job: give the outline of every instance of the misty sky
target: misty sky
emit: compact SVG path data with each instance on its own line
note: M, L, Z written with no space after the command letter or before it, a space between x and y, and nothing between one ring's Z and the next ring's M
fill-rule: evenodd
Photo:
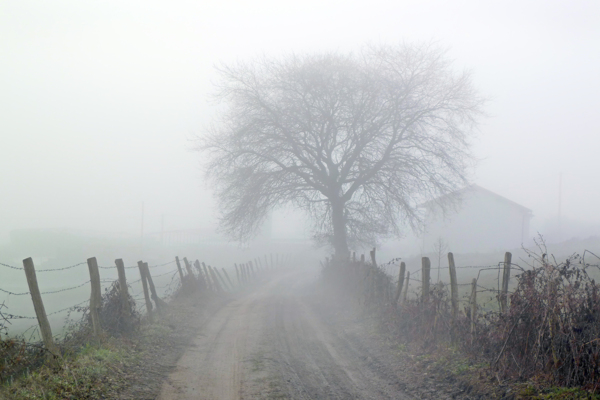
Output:
M478 184L531 208L535 216L533 226L556 216L558 207L558 173L563 172L563 217L600 224L600 184L600 1L310 1L95 1L50 1L4 0L0 2L0 242L6 239L9 230L21 228L64 228L136 235L140 229L141 202L145 203L146 231L159 231L161 215L165 216L165 229L213 228L217 215L211 195L201 178L199 154L190 151L189 137L200 132L210 120L212 104L209 99L216 63L282 53L356 49L366 43L436 40L448 48L457 68L471 68L480 91L491 99L473 150L481 160L473 178Z

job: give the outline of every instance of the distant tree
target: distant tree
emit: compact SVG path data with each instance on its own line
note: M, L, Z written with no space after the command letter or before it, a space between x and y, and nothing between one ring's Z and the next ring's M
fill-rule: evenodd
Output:
M288 203L306 212L314 224L315 237L332 245L337 256L346 256L350 245L374 243L379 236L400 235L405 222L415 229L421 222L417 204L450 192L466 182L465 174L471 161L468 139L480 115L483 100L474 89L469 72L455 72L444 51L432 44L416 45L403 44L396 46L368 47L357 53L335 53L291 55L277 59L262 58L249 63L240 63L220 67L217 98L225 105L215 123L199 141L198 149L205 155L207 176L213 182L222 216L221 227L232 237L242 241L251 238L272 209Z

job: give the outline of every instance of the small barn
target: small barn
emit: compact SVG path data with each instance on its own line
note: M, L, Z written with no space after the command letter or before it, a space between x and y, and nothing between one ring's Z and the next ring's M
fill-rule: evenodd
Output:
M448 251L463 253L506 251L520 247L529 240L529 227L532 216L532 210L491 191L474 184L448 196L457 199L456 206L444 214L439 204L448 199L441 198L422 204L425 211L425 224L423 238L423 251L434 251L441 241L447 246Z

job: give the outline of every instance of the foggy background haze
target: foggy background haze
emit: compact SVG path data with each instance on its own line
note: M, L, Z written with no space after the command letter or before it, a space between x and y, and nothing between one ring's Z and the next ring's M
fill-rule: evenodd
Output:
M256 56L331 50L352 51L367 43L434 40L448 49L456 67L473 70L475 86L491 101L472 150L480 160L472 181L533 210L531 236L537 231L552 236L557 225L559 173L563 173L562 213L564 237L597 235L600 224L598 180L600 139L600 3L591 1L368 1L308 1L296 2L262 1L83 2L69 1L3 1L0 6L0 243L7 241L11 230L27 228L54 228L134 237L140 234L142 201L145 209L144 232L160 232L162 215L165 230L202 229L209 237L217 226L218 214L210 191L204 184L200 167L201 155L193 151L190 139L211 122L213 103L209 100L215 76L214 65ZM273 235L301 236L307 233L299 216L280 211L273 216Z

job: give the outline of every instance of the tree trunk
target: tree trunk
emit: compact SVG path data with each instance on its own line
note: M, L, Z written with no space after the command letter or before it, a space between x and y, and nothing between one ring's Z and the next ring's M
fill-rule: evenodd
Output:
M335 252L335 257L338 259L344 259L349 257L349 251L347 241L347 237L346 222L344 214L344 203L338 199L331 200L332 214L333 238L333 245Z

